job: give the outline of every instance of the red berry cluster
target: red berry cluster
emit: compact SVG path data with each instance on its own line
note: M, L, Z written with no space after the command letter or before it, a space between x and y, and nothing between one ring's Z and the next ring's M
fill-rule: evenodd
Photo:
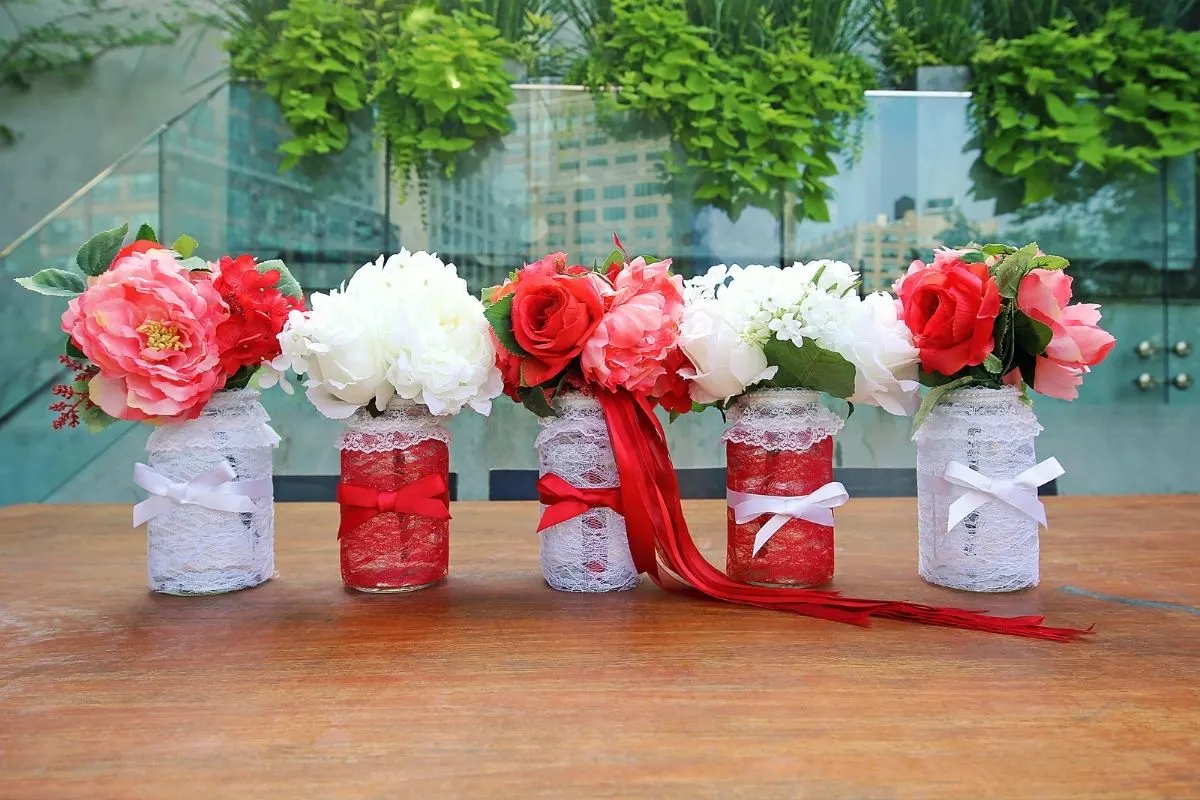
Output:
M65 399L50 404L49 409L59 415L52 423L52 429L57 430L67 427L74 428L80 424L80 409L94 406L86 391L80 392L76 390L74 384L60 384L53 387L52 394ZM65 355L59 355L59 362L74 372L74 383L87 382L99 372L98 366L84 364Z

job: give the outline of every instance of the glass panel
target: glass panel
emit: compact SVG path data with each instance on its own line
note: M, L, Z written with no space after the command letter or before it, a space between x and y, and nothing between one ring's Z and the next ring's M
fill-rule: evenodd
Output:
M55 488L129 431L120 425L94 437L79 431L52 431L51 424L56 415L46 408L57 399L50 390L57 383L70 382L70 373L57 361L66 340L60 324L67 299L39 295L25 290L12 280L48 267L75 268L74 257L79 246L91 236L130 221L134 229L143 221L155 226L159 218L158 191L158 142L157 138L126 159L107 176L73 202L0 261L0 314L6 321L6 336L0 338L0 365L6 378L0 385L0 452L21 456L0 461L0 504L43 501Z

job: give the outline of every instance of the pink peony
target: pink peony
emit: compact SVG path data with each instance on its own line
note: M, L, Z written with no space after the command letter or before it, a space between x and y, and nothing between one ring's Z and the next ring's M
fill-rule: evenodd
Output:
M1044 354L1039 354L1035 368L1034 390L1044 395L1068 400L1077 398L1079 385L1085 372L1105 358L1115 344L1115 338L1099 327L1101 316L1098 304L1069 304L1072 296L1072 278L1060 270L1035 269L1028 273L1020 284L1016 300L1019 311L1048 326L1053 336Z
M110 416L127 420L163 419L176 421L196 418L205 404L224 384L216 335L217 327L229 317L229 311L209 280L194 281L169 251L157 250L126 255L84 292L71 300L62 319L62 328L100 371L89 383L89 398Z
M612 288L605 296L606 313L584 347L581 358L582 371L586 380L610 390L622 388L635 392L650 392L667 370L666 362L678 340L679 326L683 311L682 277L669 274L670 259L647 265L641 256L631 262L615 276Z

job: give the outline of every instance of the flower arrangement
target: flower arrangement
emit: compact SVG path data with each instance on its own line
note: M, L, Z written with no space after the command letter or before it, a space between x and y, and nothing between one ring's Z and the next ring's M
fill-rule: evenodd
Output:
M720 265L687 282L679 345L693 366L682 369L690 384L691 397L697 404L725 406L751 388L797 388L822 392L851 402L877 405L896 415L909 415L915 410L918 396L917 369L918 354L890 296L880 293L858 297L859 275L843 262L823 260L788 267Z
M950 391L969 386L993 388L1009 385L1065 400L1075 399L1084 376L1107 356L1116 342L1113 336L1099 327L1101 316L1098 304L1072 303L1072 279L1063 271L1070 263L1063 257L1043 253L1034 242L1021 248L1000 244L936 250L931 264L916 260L894 286L903 319L920 354L920 381L931 388L913 424L918 427L934 405Z
M54 387L55 429L83 425L96 432L118 419L158 423L194 420L217 392L245 388L260 368L281 353L277 337L289 313L305 308L302 290L281 260L257 262L250 256L223 257L214 263L192 256L197 243L185 234L168 247L159 243L152 228L143 224L132 243L124 245L128 224L92 237L75 255L79 272L49 267L16 282L37 293L70 298L61 322L67 336L60 361L75 373L73 383Z
M684 307L683 278L670 272L671 259L627 258L619 239L613 237L617 247L602 265L591 268L569 264L565 252L552 253L513 272L502 285L483 290L487 318L491 325L506 394L541 416L554 415L552 400L562 388L595 388L610 392L624 391L653 400L676 414L690 409L691 403L679 372L684 356L677 350Z
M282 352L272 365L279 371L291 369L305 377L308 398L321 413L332 419L346 419L362 408L378 416L393 397L420 403L436 416L455 414L467 406L486 415L501 389L501 378L481 302L472 296L453 264L445 264L432 253L404 251L361 266L339 290L313 294L311 311L291 313L279 337Z

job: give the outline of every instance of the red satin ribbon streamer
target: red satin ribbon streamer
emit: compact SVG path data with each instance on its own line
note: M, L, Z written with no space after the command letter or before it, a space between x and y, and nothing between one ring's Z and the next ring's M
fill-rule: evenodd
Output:
M628 539L635 566L665 589L693 589L711 598L865 626L875 617L1067 642L1091 631L1043 626L1043 616L995 617L980 612L902 602L849 598L833 591L755 586L737 583L707 562L692 540L682 510L677 480L663 430L648 401L625 392L596 392L603 409L618 471ZM687 586L680 586L672 577L677 576ZM659 569L660 558L666 573Z
M450 520L448 485L445 476L435 473L406 485L395 491L382 491L372 488L340 483L337 489L337 500L341 507L341 522L338 534L340 538L381 513L413 514L439 520Z
M622 515L621 494L619 488L580 488L574 486L556 474L551 473L541 477L536 485L540 502L547 507L544 512L538 527L538 532L583 514L592 508L609 508Z

